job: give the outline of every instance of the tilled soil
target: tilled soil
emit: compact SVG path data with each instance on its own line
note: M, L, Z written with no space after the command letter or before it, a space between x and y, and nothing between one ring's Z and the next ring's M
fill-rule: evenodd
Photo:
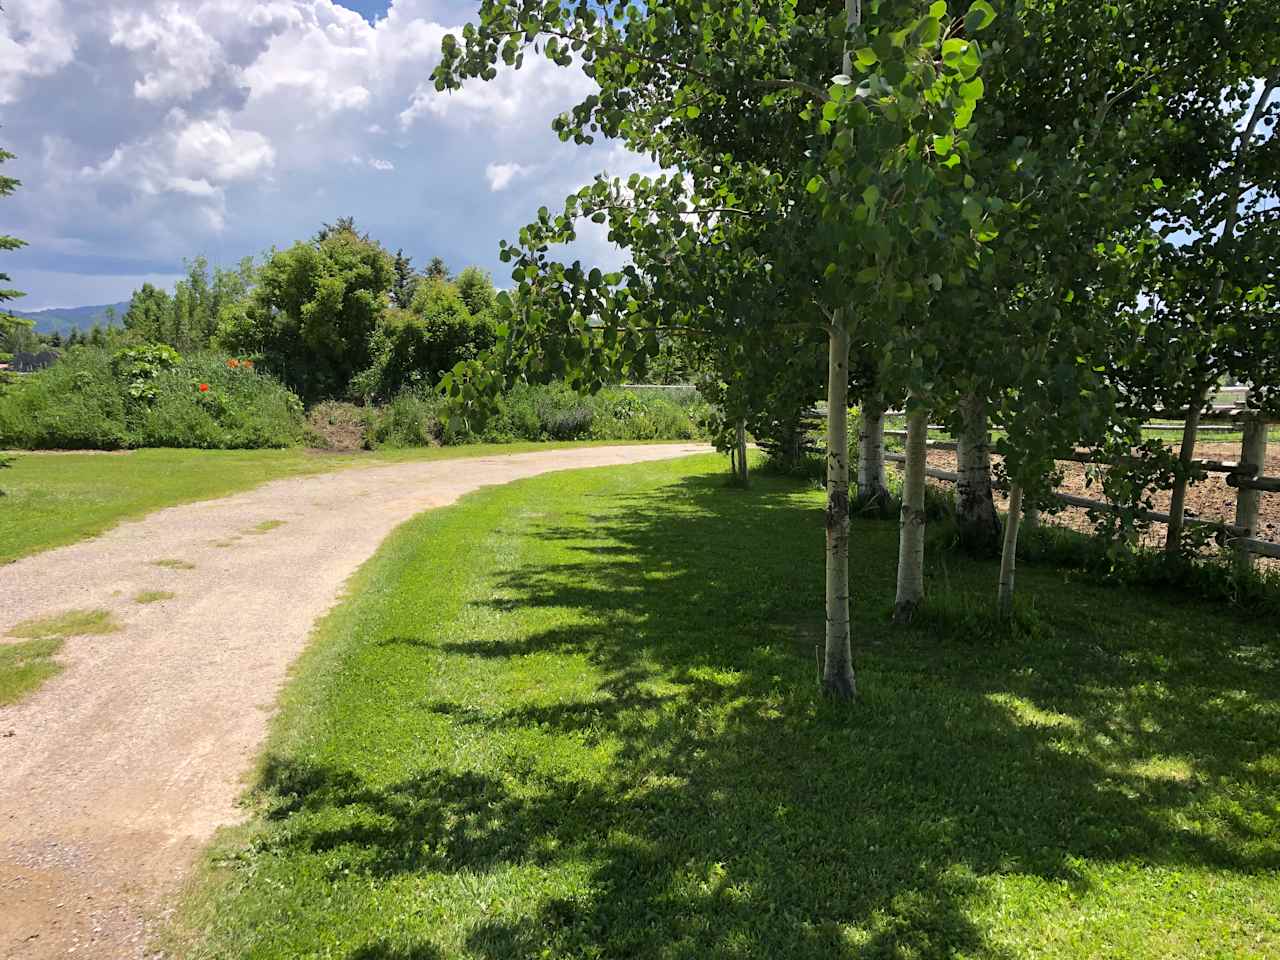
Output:
M287 668L304 646L314 622L339 599L345 581L397 525L423 510L446 505L477 488L556 470L659 460L706 452L708 447L688 444L597 447L364 468L276 481L236 496L163 510L86 542L47 552L0 568L0 637L20 621L76 609L108 609L124 626L119 634L69 639L59 657L66 669L27 700L0 710L0 957L30 960L53 957L136 958L147 956L148 925L162 917L198 852L217 827L238 821L237 800L261 743ZM171 591L173 598L141 606L132 599L143 591Z

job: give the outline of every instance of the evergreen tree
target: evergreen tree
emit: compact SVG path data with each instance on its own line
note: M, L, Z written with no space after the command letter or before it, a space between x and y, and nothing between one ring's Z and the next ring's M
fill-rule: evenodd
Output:
M437 256L432 258L428 266L424 272L425 277L435 280L447 281L449 278L449 272L447 266L442 258Z
M8 314L0 308L0 340L7 342L21 330L31 328L31 322ZM12 278L6 273L0 271L0 304L24 295L21 291L7 287ZM0 174L0 198L10 195L21 184L18 179ZM0 251L15 250L25 246L25 242L16 237L0 234ZM12 154L0 148L0 163L15 158ZM6 361L11 358L8 353L0 352L0 361Z
M413 300L420 277L412 267L412 257L404 255L403 250L398 248L394 258L394 278L390 294L393 305L401 309L408 309Z

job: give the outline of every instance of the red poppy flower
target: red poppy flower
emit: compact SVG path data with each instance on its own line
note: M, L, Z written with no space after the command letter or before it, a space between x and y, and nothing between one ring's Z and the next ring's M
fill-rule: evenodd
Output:
M199 390L201 393L205 393L209 391L209 385L206 383L200 383L199 386Z

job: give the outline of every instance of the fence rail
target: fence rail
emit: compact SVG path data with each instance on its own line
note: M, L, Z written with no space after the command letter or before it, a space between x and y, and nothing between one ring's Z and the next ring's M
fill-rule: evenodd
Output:
M1216 407L1202 415L1202 419L1218 423L1232 423L1232 427L1208 427L1213 431L1243 432L1239 461L1193 460L1190 466L1199 474L1224 473L1227 485L1238 491L1235 524L1183 516L1183 525L1213 530L1223 537L1227 548L1247 558L1252 554L1280 560L1280 545L1257 537L1259 495L1280 492L1280 477L1261 476L1266 467L1267 425L1280 422L1238 405ZM1063 505L1116 513L1122 509L1114 504L1055 491L1053 497ZM1137 460L1114 459L1094 450L1076 450L1055 459L1065 462L1117 465ZM926 477L952 483L959 482L959 473L928 467ZM1143 510L1137 516L1148 521L1169 524L1173 518L1167 513ZM958 443L954 441L927 441L926 449L958 451ZM1181 430L1184 423L1144 424L1144 429ZM903 454L885 453L886 462L905 463L906 458ZM906 430L885 430L886 436L906 437ZM946 430L941 426L929 425L929 431ZM1158 417L1173 419L1161 412Z

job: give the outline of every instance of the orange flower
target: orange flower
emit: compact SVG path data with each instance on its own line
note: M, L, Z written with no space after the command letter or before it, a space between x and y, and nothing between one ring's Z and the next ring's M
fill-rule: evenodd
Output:
M208 383L200 383L198 388L201 393L207 393L210 389Z
M227 360L227 366L232 369L235 369L240 366L240 362L235 358L231 358Z
M242 366L247 369L253 369L254 365L253 361L247 359L240 362Z

